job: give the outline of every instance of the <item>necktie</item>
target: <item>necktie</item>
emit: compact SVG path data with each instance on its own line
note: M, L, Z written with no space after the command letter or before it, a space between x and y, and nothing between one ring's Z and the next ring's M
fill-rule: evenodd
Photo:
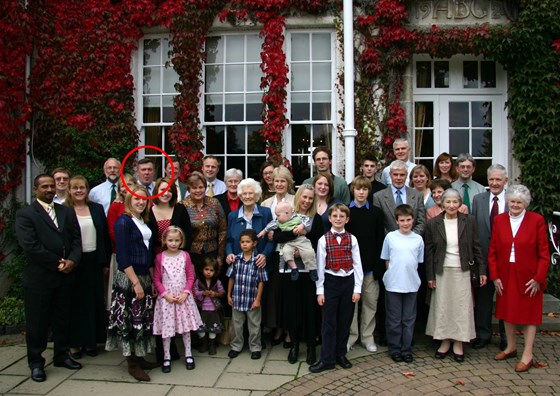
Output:
M209 182L208 185L209 185L208 189L207 196L212 197L214 196L213 186L213 182Z
M403 204L403 201L401 195L402 195L402 191L400 189L396 191L396 199L395 201L397 206Z
M52 205L48 205L48 207L47 212L52 220L58 229L58 225L56 213L54 207L54 205L50 204Z
M490 223L491 227L492 227L495 216L498 215L499 211L498 204L498 198L499 197L495 196L493 198L493 204L490 213Z
M463 196L463 202L467 207L469 211L470 214L471 212L471 205L470 201L469 192L468 191L470 187L466 184L463 184L464 193Z
M116 184L112 184L111 188L111 192L110 203L111 203L115 200L116 196Z

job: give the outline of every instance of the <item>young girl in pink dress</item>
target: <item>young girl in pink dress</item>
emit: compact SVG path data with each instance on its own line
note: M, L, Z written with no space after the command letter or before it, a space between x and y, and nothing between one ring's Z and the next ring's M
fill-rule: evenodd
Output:
M153 282L157 289L158 295L154 311L154 319L153 334L162 336L164 355L164 361L162 367L162 372L167 373L171 372L170 355L170 348L171 338L178 334L182 334L185 351L185 361L187 370L195 369L195 363L191 351L190 331L198 330L202 322L192 294L192 289L195 277L193 266L188 253L179 249L184 245L185 236L181 228L174 226L169 226L162 235L162 244L166 250L156 256Z

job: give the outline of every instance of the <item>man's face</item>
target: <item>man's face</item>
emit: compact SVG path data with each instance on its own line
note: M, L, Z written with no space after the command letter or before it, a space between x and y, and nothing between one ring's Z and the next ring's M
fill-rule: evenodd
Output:
M407 170L405 169L392 169L390 172L391 181L393 186L398 189L402 188L405 184L407 176Z
M377 169L377 164L373 161L369 160L365 160L363 163L361 168L363 176L368 178L369 179L373 178Z
M179 177L180 167L180 165L178 161L175 161L171 163L168 162L166 166L166 177L170 178L171 180L172 174L172 167L174 172L174 177L175 179Z
M140 164L138 167L138 176L140 183L146 186L150 185L153 181L154 175L154 165L151 163L143 163L145 164Z
M208 158L204 160L203 165L203 169L202 167L203 174L207 180L214 180L219 170L219 166L217 160L213 158Z
M55 181L53 177L48 176L44 176L39 179L38 186L32 188L36 197L36 198L40 200L49 204L52 203L55 193L56 189L55 188Z
M67 173L63 172L56 172L53 176L54 180L56 184L56 190L62 192L63 192L67 191L68 187L69 180L69 176Z
M488 181L490 192L495 195L500 194L504 189L508 181L508 179L505 175L503 171L499 170L493 170L488 176Z
M407 143L397 143L393 149L396 159L406 162L408 161L410 152L410 149Z
M330 171L331 161L329 158L328 154L325 152L321 151L317 152L314 159L314 163L316 168L318 172L328 172Z
M108 182L114 183L118 181L120 169L120 163L113 159L109 159L111 160L107 160L104 166L104 171L106 178L110 181Z
M457 170L462 180L463 179L470 179L475 170L475 166L473 164L470 160L466 160L457 165Z

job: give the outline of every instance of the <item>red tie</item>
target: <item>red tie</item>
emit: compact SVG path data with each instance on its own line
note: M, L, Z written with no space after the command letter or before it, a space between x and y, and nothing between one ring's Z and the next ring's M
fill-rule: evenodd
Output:
M495 196L493 198L493 204L490 213L490 221L491 229L493 224L493 223L495 216L497 216L499 212L498 203L498 198L499 197Z

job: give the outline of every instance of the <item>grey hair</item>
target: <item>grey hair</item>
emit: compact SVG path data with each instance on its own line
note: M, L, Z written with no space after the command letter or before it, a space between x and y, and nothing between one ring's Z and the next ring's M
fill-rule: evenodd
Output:
M241 181L243 178L243 173L241 170L234 168L230 168L225 172L224 181L224 182L228 180L228 179L232 177L236 177L240 179Z
M497 171L502 171L504 175L507 179L508 175L508 173L506 168L503 165L499 164L492 164L487 170L487 176L489 177L492 172Z
M408 146L406 147L410 147L409 144L408 140L404 138L398 138L394 140L393 145L393 149L395 148L397 144L404 143Z
M407 165L404 161L400 160L394 160L390 165L390 171L400 169L409 170L407 169Z
M239 196L241 196L244 189L247 188L251 188L253 189L255 193L255 198L257 202L260 198L262 194L262 189L260 185L257 181L252 178L247 178L245 179L244 179L239 183L237 191Z
M516 184L509 187L506 191L505 195L506 201L513 199L519 199L523 201L528 207L532 199L530 191L525 185L520 184Z
M442 207L444 202L446 198L458 198L459 202L459 206L463 204L463 200L458 190L457 190L453 188L448 188L450 189L445 190L441 197L441 203Z
M472 155L468 153L462 153L458 155L456 161L457 166L461 163L466 161L470 161L473 165L475 168L476 166L476 162Z

